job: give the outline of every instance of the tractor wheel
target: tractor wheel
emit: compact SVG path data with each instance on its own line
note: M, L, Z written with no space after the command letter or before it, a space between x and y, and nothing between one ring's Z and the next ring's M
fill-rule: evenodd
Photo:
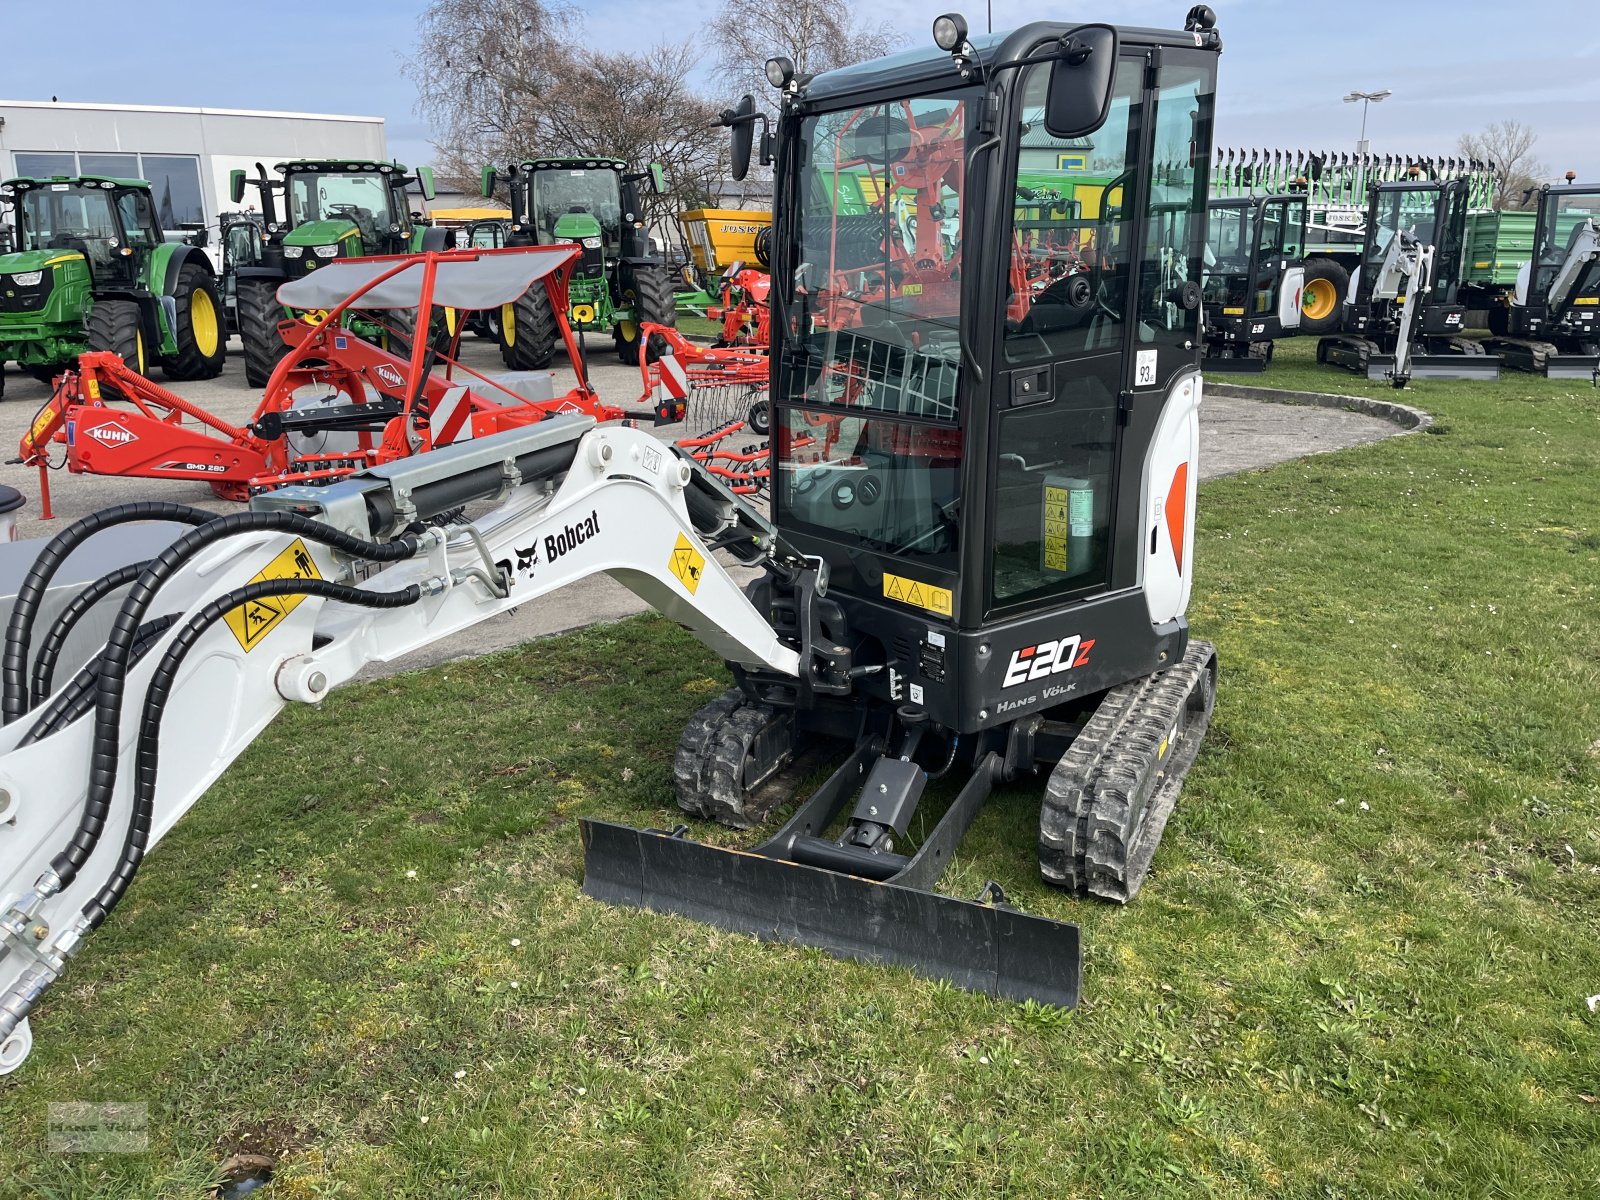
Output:
M1335 260L1323 257L1312 257L1305 262L1300 333L1307 336L1317 336L1337 331L1340 324L1344 299L1348 291L1349 273Z
M210 273L196 263L188 263L180 268L173 296L176 308L176 353L162 362L163 372L168 378L181 381L216 378L223 370L226 337L221 314L221 301Z
M256 388L265 387L273 371L288 349L276 329L284 314L276 298L276 284L270 279L240 279L237 286L237 317L244 354L247 385Z
M558 344L558 327L543 283L537 283L512 304L502 306L499 316L501 354L505 366L512 370L536 370L545 368L550 364Z
M142 375L146 375L150 364L141 326L139 305L133 301L107 299L93 302L87 322L87 342L90 350L112 352L120 356L128 367Z
M622 294L623 305L633 309L633 319L618 322L613 331L618 357L624 364L637 365L639 361L641 324L646 322L675 327L676 315L675 303L668 275L661 264L634 268L633 286Z

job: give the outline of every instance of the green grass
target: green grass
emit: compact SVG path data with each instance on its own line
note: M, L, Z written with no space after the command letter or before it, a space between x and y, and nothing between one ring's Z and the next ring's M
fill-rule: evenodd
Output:
M643 618L356 689L285 715L155 852L125 902L35 1014L35 1057L0 1086L0 1196L199 1196L225 1153L266 1147L281 1163L268 1197L603 1197L1586 1196L1600 1193L1600 1021L1584 1004L1600 987L1600 474L1600 394L1589 387L1511 376L1497 385L1427 383L1402 396L1437 415L1436 431L1203 485L1193 626L1219 645L1223 672L1216 720L1140 899L1122 910L1073 901L1040 885L1033 862L1038 785L1007 789L982 814L950 880L957 893L995 877L1028 910L1083 923L1086 1001L1075 1014L993 1001L912 977L582 899L576 817L590 813L653 826L672 822L669 760L684 719L726 684L722 666L667 621ZM151 1149L139 1155L59 1156L45 1152L46 1103L65 1099L149 1103ZM1306 363L1309 346L1289 343L1266 383L1319 390L1388 391Z
M676 320L676 327L687 337L698 339L715 339L721 335L722 323L690 314L679 314Z

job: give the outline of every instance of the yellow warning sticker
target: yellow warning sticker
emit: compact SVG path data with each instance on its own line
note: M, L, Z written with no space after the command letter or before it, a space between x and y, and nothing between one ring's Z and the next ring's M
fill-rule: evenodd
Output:
M1224 307L1223 311L1224 315L1235 315L1242 316L1244 313L1244 308L1242 307Z
M286 595L258 598L226 613L225 620L243 649L248 653L304 599L304 595ZM304 542L297 538L251 579L250 583L282 579L321 579L320 574Z
M673 574L678 577L690 594L694 595L697 591L705 563L704 557L683 534L679 533L669 561L669 567Z
M1579 306L1595 306L1600 305L1600 297L1592 296L1582 296L1574 299L1573 304Z
M953 594L951 590L935 586L905 577L884 573L882 582L883 594L886 598L945 616L953 616Z
M1044 489L1043 529L1042 534L1042 565L1044 569L1065 573L1068 567L1068 488L1046 485Z
M36 447L56 417L57 413L54 405L47 405L40 412L31 426L29 437Z

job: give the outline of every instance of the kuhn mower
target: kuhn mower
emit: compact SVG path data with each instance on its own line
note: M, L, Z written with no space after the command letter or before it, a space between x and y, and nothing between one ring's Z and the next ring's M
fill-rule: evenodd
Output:
M536 422L556 413L585 413L600 421L620 419L624 410L602 404L588 381L573 333L563 319L557 325L576 373L576 386L558 395L551 372L522 372L491 378L460 364L453 355L416 339L407 356L397 355L341 326L345 310L432 314L436 307L466 312L499 308L538 284L549 294L557 313L565 313L566 281L579 252L575 246L471 250L340 260L278 289L281 304L319 314L316 322L286 319L277 328L287 348L250 423L238 427L130 370L116 354L87 354L61 380L20 445L20 462L39 467L44 514L49 515L48 465L51 445L64 445L68 470L79 473L202 481L220 497L235 500L285 485L324 483L363 469L471 438Z

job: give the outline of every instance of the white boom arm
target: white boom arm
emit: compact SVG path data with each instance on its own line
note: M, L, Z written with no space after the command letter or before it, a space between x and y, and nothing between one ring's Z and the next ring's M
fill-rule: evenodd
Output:
M1399 231L1391 241L1373 285L1372 298L1384 300L1401 300L1401 306L1395 351L1395 364L1392 374L1395 379L1408 379L1413 337L1413 328L1425 298L1432 285L1432 272L1435 249L1431 244L1424 245L1409 233Z
M72 882L50 895L51 862L77 828L87 795L95 720L92 711L29 745L22 745L44 706L0 729L0 1075L18 1068L32 1045L26 1012L62 969L89 927L80 915L117 866L133 804L134 762L145 694L166 645L203 605L256 579L315 575L383 593L419 584L423 596L405 608L369 609L318 597L276 597L243 606L205 629L181 664L165 712L149 841L154 845L290 701L315 702L370 663L389 661L587 576L606 571L726 659L793 676L800 661L712 554L690 514L685 488L706 488L695 468L645 432L574 418L552 436L556 421L470 443L452 458L448 449L389 468L384 496L405 505L412 481L449 479L452 463L481 477L500 446L506 492L498 506L472 525L428 530L417 555L353 580L354 563L313 540L278 531L237 535L205 548L181 567L158 593L148 615L185 614L127 674L115 790L104 833ZM544 480L512 479L519 446L563 449L575 441L576 457ZM265 507L279 508L317 492L334 500L360 490L361 477L331 488L274 493ZM336 504L326 510L327 519L348 529ZM708 526L703 502L698 525Z

